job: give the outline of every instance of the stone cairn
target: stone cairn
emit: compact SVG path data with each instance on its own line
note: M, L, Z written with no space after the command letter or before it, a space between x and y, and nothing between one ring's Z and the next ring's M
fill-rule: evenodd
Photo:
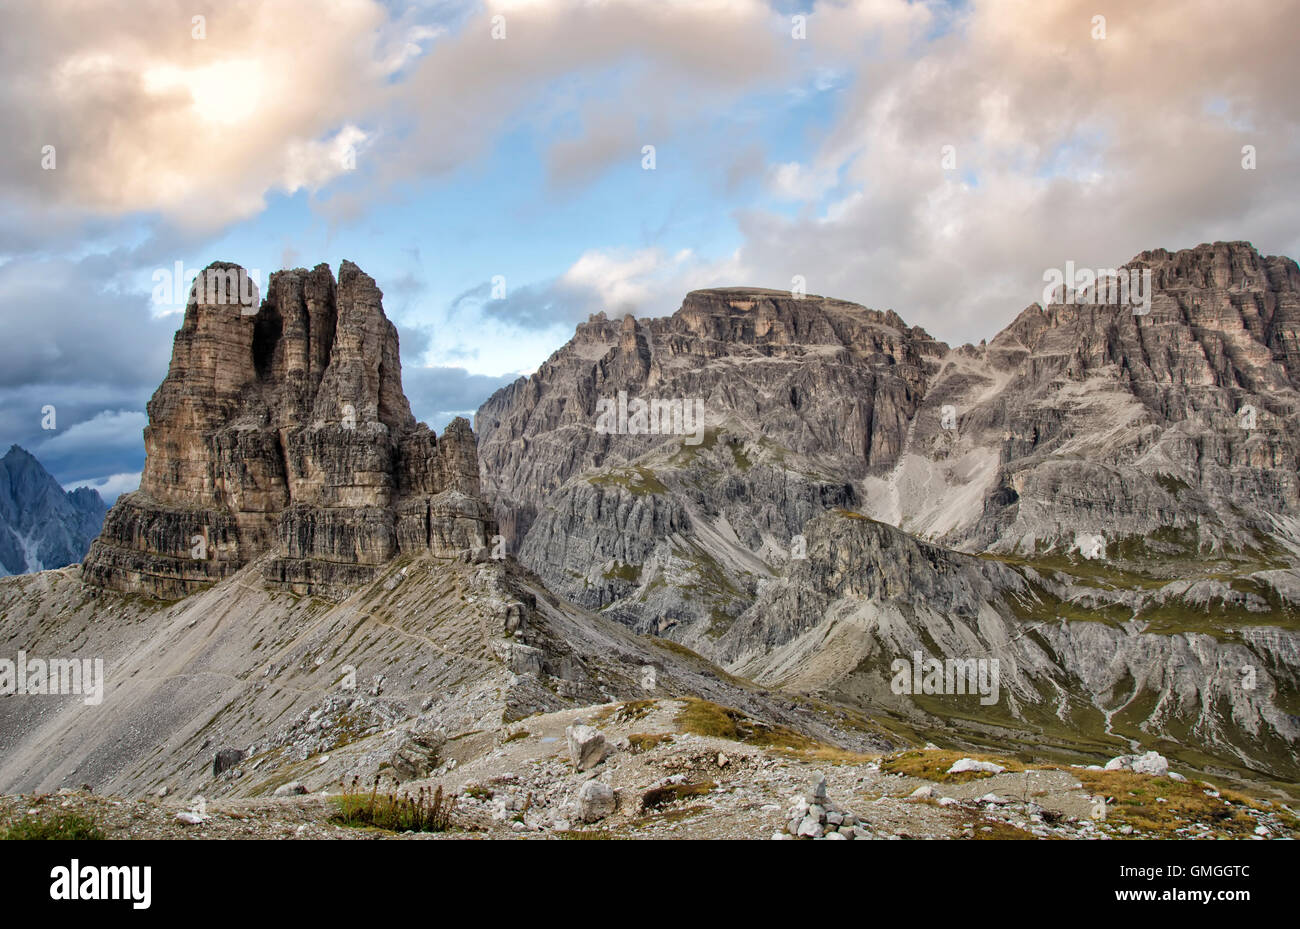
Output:
M869 838L870 834L853 813L840 809L828 799L825 774L816 773L811 789L804 795L796 797L788 812L785 830L774 834L773 839L822 839L845 840Z

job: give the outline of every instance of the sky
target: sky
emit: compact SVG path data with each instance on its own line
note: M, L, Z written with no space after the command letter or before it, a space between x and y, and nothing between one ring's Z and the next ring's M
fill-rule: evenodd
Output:
M1266 254L1300 255L1296 181L1300 177L1299 0L1087 0L474 0L222 0L4 0L0 19L0 443L25 446L67 487L93 485L109 500L139 484L147 400L164 376L186 289L166 284L221 259L260 273L352 259L377 281L401 339L404 383L415 415L439 429L554 353L589 314L668 316L690 289L718 286L796 287L890 310L952 345L989 339L1041 295L1045 268L1114 268L1146 249L1246 239Z

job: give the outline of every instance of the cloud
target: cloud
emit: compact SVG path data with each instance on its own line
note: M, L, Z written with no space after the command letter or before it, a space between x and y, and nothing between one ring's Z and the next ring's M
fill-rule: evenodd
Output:
M631 315L643 316L672 314L680 305L682 297L691 289L742 283L741 272L730 256L720 261L703 261L688 249L670 253L660 248L632 249L592 249L584 252L556 279L507 291L506 296L493 299L491 284L486 282L459 295L452 305L455 310L474 309L490 319L533 331L569 327L600 311L612 316Z
M143 431L148 422L148 416L142 411L104 411L54 434L31 450L46 466L64 472L84 461L92 461L98 464L126 462L143 465Z
M939 35L916 41L918 20L884 31L873 56L858 71L842 113L811 160L775 169L786 195L808 202L796 217L752 207L736 215L744 241L737 258L753 283L784 288L795 273L806 277L809 290L892 309L949 341L989 338L1041 293L1041 273L1070 260L1087 267L1112 267L1151 247L1181 248L1219 239L1250 239L1268 253L1300 254L1300 234L1294 225L1294 178L1300 175L1300 102L1290 90L1300 78L1300 61L1289 46L1300 25L1300 6L1246 0L1227 18L1216 4L1158 1L1115 9L1108 18L1106 39L1091 37L1094 5L1074 0L1048 4L979 0L950 15ZM838 8L820 3L809 21L809 43L833 48L860 31L846 20L875 11L888 19L896 6L883 1ZM1242 145L1257 146L1259 169L1242 170ZM802 181L840 175L844 191ZM957 168L944 171L940 152L953 145Z
M97 491L110 507L117 499L121 495L138 489L143 472L137 471L130 473L120 473L71 483L64 485L64 490L70 491L80 487L89 487Z
M433 34L389 17L381 5L370 0L279 0L275 3L231 0L195 24L196 7L178 0L149 0L88 4L70 0L48 0L40 4L12 4L0 17L0 119L11 142L0 155L0 195L29 206L109 216L143 212L160 212L178 227L211 231L261 211L271 191L315 190L349 170L346 155L364 150L372 136L355 122L383 99L386 82ZM53 146L54 169L42 165L45 146Z
M439 432L457 415L463 415L472 421L473 413L493 392L517 379L517 373L494 376L472 374L462 368L447 366L405 368L403 372L403 385L415 416Z

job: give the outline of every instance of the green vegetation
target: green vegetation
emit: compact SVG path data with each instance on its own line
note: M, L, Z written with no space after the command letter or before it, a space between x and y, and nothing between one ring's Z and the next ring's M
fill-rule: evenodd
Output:
M408 791L399 796L394 792L379 794L380 777L376 776L372 790L369 794L355 792L357 780L353 781L353 792L344 794L337 798L338 810L329 820L335 824L356 828L369 828L392 832L445 832L452 828L453 798L444 795L441 786L432 791L422 787L413 798Z
M107 837L96 822L88 816L76 813L60 812L48 817L24 816L0 830L0 841L55 840L103 840Z
M640 466L634 466L629 468L621 468L587 478L588 482L595 486L616 486L627 490L634 495L657 494L666 494L669 490L650 469Z
M717 784L712 781L676 784L650 789L641 798L641 813L649 812L673 803L693 797L705 795L716 788Z
M1108 809L1106 822L1110 826L1128 825L1144 832L1168 835L1196 823L1209 824L1219 837L1252 838L1256 821L1244 812L1248 808L1258 810L1266 809L1253 800L1231 790L1219 790L1216 798L1197 782L1180 782L1164 777L1153 777L1125 771L1101 771L1081 770L1076 772L1086 791L1093 795L1114 798ZM1291 816L1290 827L1300 825Z
M626 564L619 562L615 562L612 568L604 572L603 576L607 580L621 580L631 584L639 583L642 565Z
M487 787L477 784L471 784L464 789L463 793L477 800L484 801L492 799L494 795L494 791Z
M993 776L990 772L972 771L951 774L947 773L954 763L964 757L996 763L1010 772L1020 772L1025 770L1025 766L1017 761L994 756L943 750L914 750L886 757L881 762L881 772L904 776L909 776L942 783L964 783Z
M652 750L661 744L673 742L672 735L665 733L652 734L642 733L631 733L628 738L633 754L639 754Z
M613 833L607 830L566 830L553 833L562 840L613 840L617 838Z
M656 700L647 699L625 702L617 705L612 712L612 720L616 723L629 723L644 718L656 707Z
M804 759L834 763L859 763L870 759L874 756L851 752L818 741L787 727L754 719L738 710L700 699L688 698L675 723L682 731L698 735L724 739L786 752Z

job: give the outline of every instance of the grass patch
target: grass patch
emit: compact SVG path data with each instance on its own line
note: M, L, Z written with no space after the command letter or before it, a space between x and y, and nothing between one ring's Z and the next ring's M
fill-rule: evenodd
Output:
M713 780L694 783L687 783L668 785L649 790L641 797L641 810L643 814L689 798L706 795L718 786Z
M975 823L972 839L977 840L1036 840L1038 837L1029 832L1002 821L992 819Z
M381 794L378 790L379 779L377 776L371 793L346 793L335 799L339 809L330 819L331 823L356 828L370 828L393 832L444 832L452 829L452 812L454 801L450 796L444 796L441 786L431 791L421 787L414 797L408 792L398 795L394 793Z
M613 567L603 573L604 580L618 580L632 584L639 582L642 566L637 564L627 564L616 561Z
M658 702L654 700L647 699L621 703L612 710L610 718L613 723L630 723L641 719L650 714Z
M1200 823L1210 826L1220 837L1248 838L1253 836L1257 820L1246 814L1245 809L1266 810L1250 798L1233 791L1221 790L1218 797L1210 796L1199 782L1182 782L1125 771L1104 771L1078 770L1076 775L1092 795L1113 798L1114 802L1108 806L1106 824L1111 825L1130 825L1136 830L1172 838L1178 830Z
M103 840L107 838L101 828L91 817L75 813L61 812L49 817L23 816L0 831L0 841L63 840Z
M614 840L617 838L613 833L607 830L564 830L553 833L561 840L599 840L603 841Z
M841 756L859 761L866 758L817 741L787 727L763 722L752 718L738 710L700 699L688 698L676 719L676 724L682 731L702 736L720 738L757 746L783 750L805 756L829 761Z
M528 730L517 730L507 735L503 740L502 744L507 744L519 740L527 738L530 734Z
M587 478L589 483L596 486L615 486L625 489L634 495L657 494L666 494L669 490L650 469L640 466L634 466L629 468L623 468Z
M1000 757L943 750L913 750L890 756L881 760L881 770L886 773L914 777L940 783L965 783L994 776L988 772L972 771L949 774L948 770L957 761L963 758L992 762L1000 765L1008 772L1024 772L1025 766L1019 762Z
M653 750L657 745L673 742L672 735L665 733L654 734L638 733L633 733L628 736L628 741L634 754L638 754Z

